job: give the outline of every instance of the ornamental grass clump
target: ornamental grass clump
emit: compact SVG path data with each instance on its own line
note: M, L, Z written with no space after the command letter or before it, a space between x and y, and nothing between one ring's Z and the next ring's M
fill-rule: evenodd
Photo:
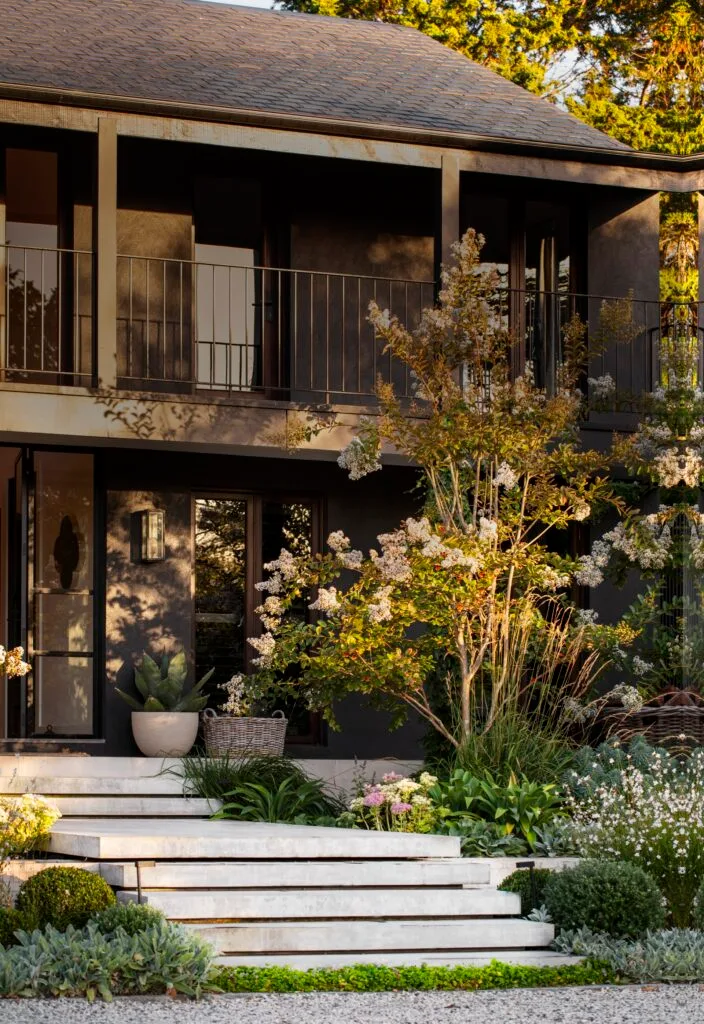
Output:
M608 778L593 788L589 775L573 774L568 800L572 816L571 834L576 850L585 857L599 857L632 862L639 865L656 880L664 895L674 927L686 928L690 922L695 896L704 878L704 750L696 750L684 763L656 750L649 756L647 768L636 765L630 755L625 755L621 768L614 765ZM603 774L603 767L595 760L593 769L599 774Z

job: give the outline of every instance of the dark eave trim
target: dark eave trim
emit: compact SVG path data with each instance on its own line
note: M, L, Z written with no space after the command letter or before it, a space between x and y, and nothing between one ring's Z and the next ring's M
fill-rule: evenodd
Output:
M478 134L450 132L358 121L251 110L102 94L7 83L0 83L0 98L17 101L34 102L138 114L292 131L400 142L437 147L538 156L567 160L578 158L585 162L668 171L696 170L704 168L704 154L693 157L679 157L622 149L605 149L575 145L504 139Z

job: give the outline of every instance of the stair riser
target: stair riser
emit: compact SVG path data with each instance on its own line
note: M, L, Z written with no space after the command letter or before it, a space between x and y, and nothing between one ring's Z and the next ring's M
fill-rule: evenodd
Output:
M173 777L169 777L122 779L83 777L63 777L17 776L0 777L0 794L7 795L29 793L39 793L45 796L88 797L134 797L171 796L175 798L183 797L183 786L181 781Z
M552 925L519 920L495 920L425 921L416 919L405 921L359 921L282 924L189 925L214 946L218 954L245 953L328 952L430 950L474 950L547 948L554 937L554 929Z
M50 798L65 818L108 817L124 818L137 817L147 818L208 817L216 811L220 805L216 801L211 802L199 799L186 799L179 797L131 797L117 796L110 798L100 797L56 796Z
M500 950L469 953L428 952L390 953L386 952L345 954L341 953L319 954L297 954L225 955L217 958L216 963L234 967L286 967L298 970L325 969L336 969L365 964L397 968L407 966L486 966L494 960L516 965L555 967L580 964L584 959L555 953L548 950Z
M205 862L193 864L163 863L140 867L140 882L144 889L208 889L212 888L247 889L326 887L332 888L363 887L470 886L489 885L489 869L488 865L468 864L466 859L426 861L333 861L231 862L216 864ZM123 889L134 889L137 885L137 874L134 863L105 865L104 874L110 884Z
M176 920L190 920L257 919L261 920L390 918L463 917L520 916L520 897L515 894L490 890L359 890L336 890L280 891L272 890L231 892L222 890L211 892L142 892L142 901L163 911L167 917ZM121 892L120 899L124 902L137 902L137 892Z

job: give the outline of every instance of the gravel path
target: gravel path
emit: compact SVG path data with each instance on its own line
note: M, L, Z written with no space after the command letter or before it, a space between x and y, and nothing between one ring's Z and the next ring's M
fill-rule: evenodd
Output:
M516 991L355 994L249 995L216 998L200 1004L175 1002L163 998L141 999L117 999L113 1004L88 1004L83 1000L34 1001L0 1001L1 1024L302 1024L428 1024L537 1024L700 1024L704 1018L704 986L634 987L622 988L586 988Z

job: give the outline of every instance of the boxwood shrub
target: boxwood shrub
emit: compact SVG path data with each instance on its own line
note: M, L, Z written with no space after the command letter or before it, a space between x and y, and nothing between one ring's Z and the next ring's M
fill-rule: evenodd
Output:
M10 907L0 907L0 946L7 947L17 944L17 940L14 933L19 930L24 930L26 926L26 920L24 915L19 911Z
M627 862L601 861L585 861L575 867L551 874L544 886L544 901L556 926L561 929L570 930L586 927L594 931L622 938L638 938L648 931L662 928L666 919L661 893L655 881L638 866Z
M44 927L49 924L59 931L63 931L70 925L79 929L97 913L116 903L114 892L104 879L97 874L84 869L72 867L51 867L41 871L24 882L20 888L16 903L17 909L24 914L28 930Z
M518 869L508 876L497 888L501 891L505 891L519 894L521 898L521 914L526 917L533 909L541 906L544 902L544 890L548 879L553 872L545 867L531 871L524 869ZM532 893L535 886L535 899Z
M109 934L120 928L132 936L147 929L152 925L164 919L164 914L158 909L147 904L139 904L133 902L124 904L118 903L103 910L94 916L92 920L102 934Z

